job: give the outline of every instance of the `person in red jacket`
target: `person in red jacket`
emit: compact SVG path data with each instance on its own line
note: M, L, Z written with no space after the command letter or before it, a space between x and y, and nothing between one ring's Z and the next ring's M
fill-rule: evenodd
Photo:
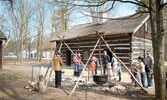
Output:
M95 71L96 65L94 60L93 58L90 64L90 70L91 70L93 75L95 75Z
M82 59L80 52L79 54L78 52L78 57L81 61Z

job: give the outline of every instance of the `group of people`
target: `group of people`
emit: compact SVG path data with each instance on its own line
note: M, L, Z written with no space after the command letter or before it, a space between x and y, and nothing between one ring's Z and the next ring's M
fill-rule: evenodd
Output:
M119 76L119 81L121 81L121 74L122 72L121 67L121 63L118 61L117 60L114 56L112 56L111 60L109 55L108 55L106 50L104 50L103 65L103 73L105 76L106 72L107 72L109 79L112 79L112 74L114 76L114 80L116 80L117 73Z
M117 72L119 76L119 81L121 81L121 75L122 71L121 69L121 65L117 60L115 57L112 57L110 61L110 56L108 55L106 50L104 50L104 55L102 65L103 63L103 73L105 76L106 72L107 72L109 79L111 79L113 74L114 76L114 80L116 80ZM91 57L89 68L90 66L90 71L91 71L93 75L96 75L97 74L97 70L100 65L99 62L98 57L97 59L95 55L92 55L92 59ZM75 52L75 55L73 57L74 67L74 71L79 71L80 67L80 61L78 60L82 60L82 58L80 54L80 53Z
M132 63L131 66L131 71L132 73L139 82L139 77L141 80L141 82L144 88L146 87L145 84L145 78L147 75L148 88L152 88L153 86L152 73L153 75L153 58L150 54L150 51L147 51L147 57L145 59L141 57L138 57L138 60L139 64L137 67L137 63ZM113 56L112 56L111 60L109 55L108 55L106 50L104 50L104 55L102 64L103 66L103 74L105 75L107 71L108 77L110 80L114 75L114 80L116 80L117 73L119 76L119 81L121 81L121 74L122 72L121 67L121 63ZM62 58L61 57L61 53L59 52L57 52L56 55L53 60L54 67L55 73L55 86L56 88L61 87L61 72L63 64ZM93 75L96 75L97 73L97 68L100 66L99 61L95 56L94 54L91 59L90 66L90 70L91 70ZM76 71L79 71L80 67L80 61L78 60L82 60L80 53L77 53L77 51L73 57L74 67L75 72ZM132 81L132 84L136 87L138 86L136 82L134 81L133 77L131 77Z
M146 88L145 82L145 78L147 75L147 84L148 82L147 88L152 88L153 86L153 79L152 81L153 75L153 65L154 63L153 58L150 53L150 51L147 51L147 57L145 59L141 57L138 57L138 60L139 64L137 67L137 63L134 62L131 66L131 71L137 80L140 82L141 79L142 86L145 88ZM132 83L136 88L138 86L133 77L131 75Z

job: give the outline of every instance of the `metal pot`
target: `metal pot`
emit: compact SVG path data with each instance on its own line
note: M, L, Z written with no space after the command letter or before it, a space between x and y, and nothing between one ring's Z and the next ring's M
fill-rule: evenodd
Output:
M93 79L96 84L100 84L101 85L107 83L108 79L108 75L95 75L94 74Z

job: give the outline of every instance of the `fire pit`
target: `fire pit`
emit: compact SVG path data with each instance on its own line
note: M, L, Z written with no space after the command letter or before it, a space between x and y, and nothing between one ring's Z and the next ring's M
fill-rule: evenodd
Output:
M93 78L94 82L97 84L101 85L107 83L108 79L108 75L94 75Z

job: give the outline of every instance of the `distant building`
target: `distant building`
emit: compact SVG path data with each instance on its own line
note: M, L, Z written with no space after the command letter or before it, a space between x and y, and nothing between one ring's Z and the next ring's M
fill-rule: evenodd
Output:
M44 48L42 58L45 59L50 59L52 57L50 51L51 50L45 50ZM32 59L33 58L37 58L37 50L35 48L34 50L30 52L30 58ZM40 53L38 56L40 57Z

